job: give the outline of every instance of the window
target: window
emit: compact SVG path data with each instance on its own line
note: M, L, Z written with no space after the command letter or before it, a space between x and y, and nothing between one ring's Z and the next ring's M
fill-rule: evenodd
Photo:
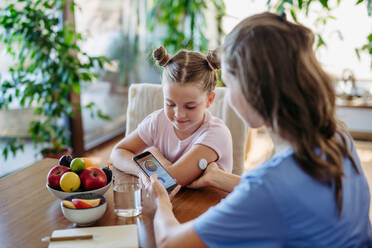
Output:
M344 1L340 2L340 6L331 11L336 20L331 20L324 26L314 24L315 20L319 15L320 7L315 4L311 5L312 9L309 13L309 17L299 15L299 22L310 28L314 31L321 31L322 34L327 44L327 47L322 47L318 49L317 54L318 58L322 63L325 69L334 76L341 77L342 73L345 68L351 69L354 73L357 79L363 81L372 81L372 77L370 65L371 61L369 54L361 54L361 59L359 62L354 49L362 46L366 41L366 37L372 30L372 18L368 16L366 6L362 4L356 6L354 1ZM227 34L235 25L244 18L256 13L267 11L266 1L250 1L231 0L225 1L227 16L224 20L224 29ZM344 39L340 40L340 35L337 31L338 29Z
M110 59L111 64L107 66L106 70L100 73L101 77L91 84L88 84L83 87L81 94L81 102L82 106L94 102L101 111L108 116L112 119L108 121L91 117L89 111L82 110L82 120L83 124L85 149L89 149L102 142L124 132L126 115L128 86L133 83L160 83L160 76L148 62L143 54L145 47L144 43L146 34L146 0L134 1L113 0L108 3L101 0L77 0L76 3L80 8L76 10L75 15L76 30L83 35L86 39L79 44L83 51L87 52L90 56L105 56Z

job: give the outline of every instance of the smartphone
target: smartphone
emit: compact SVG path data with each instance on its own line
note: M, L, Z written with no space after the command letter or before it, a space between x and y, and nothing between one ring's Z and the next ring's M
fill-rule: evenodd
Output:
M168 192L171 192L177 185L176 181L174 179L161 164L154 156L151 152L147 151L146 152L136 155L133 159L147 177L149 177L154 174L158 174L158 180L161 182Z

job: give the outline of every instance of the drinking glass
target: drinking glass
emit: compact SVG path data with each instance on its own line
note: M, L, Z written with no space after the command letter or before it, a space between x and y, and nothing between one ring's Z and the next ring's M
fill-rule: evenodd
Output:
M141 182L138 177L126 175L125 177L121 177L115 176L113 178L114 210L117 216L127 217L131 217L139 215L142 211L141 198L141 191L142 187Z

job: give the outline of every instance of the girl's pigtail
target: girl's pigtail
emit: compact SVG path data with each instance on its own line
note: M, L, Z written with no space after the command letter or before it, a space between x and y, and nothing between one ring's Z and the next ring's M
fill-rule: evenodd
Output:
M206 58L208 63L209 68L212 70L217 70L221 68L221 64L219 59L215 50L209 50L208 54Z
M153 56L156 61L157 61L159 66L161 66L165 67L168 63L169 62L171 57L170 55L163 46L160 46L160 47L153 51Z

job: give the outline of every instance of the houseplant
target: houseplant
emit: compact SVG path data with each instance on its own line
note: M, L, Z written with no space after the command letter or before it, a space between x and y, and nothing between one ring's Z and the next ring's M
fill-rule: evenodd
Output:
M213 5L215 14L217 35L217 42L219 44L224 33L222 27L222 19L225 14L225 5L223 0L154 0L148 17L148 25L150 30L154 31L156 27L160 26L165 28L165 32L160 37L160 43L166 47L171 54L181 49L185 49L196 50L205 52L209 49L208 40L206 36L206 20L205 15L211 6L209 4Z
M69 131L65 124L66 117L74 117L76 111L80 111L81 107L71 103L70 98L73 93L79 94L81 82L88 83L98 76L98 72L108 60L104 57L92 57L81 51L77 43L83 37L73 29L74 27L63 22L62 14L67 5L73 10L74 6L73 1L57 0L37 0L33 1L19 0L7 0L4 8L0 9L0 29L4 29L0 34L0 39L6 46L8 53L14 58L15 62L9 69L10 77L1 79L0 92L0 109L7 109L12 102L19 100L20 106L25 107L34 106L34 115L42 117L30 123L29 134L34 144L46 152L58 153L70 145ZM14 156L18 151L23 149L22 139L14 138L9 140L2 152L5 160L11 152ZM93 102L86 106L94 114L101 118L109 118L96 108Z
M305 16L308 16L310 10L310 6L318 4L325 13L324 16L319 15L319 16L316 20L316 22L326 25L328 21L334 19L331 13L332 10L341 4L341 0L334 1L324 0L280 0L276 1L268 0L267 5L269 10L277 12L279 14L285 13L289 16L291 16L294 21L297 22L297 15L302 12L305 13ZM360 52L365 52L369 54L371 58L372 58L372 31L367 36L364 44L360 47L355 49L356 54L360 59ZM372 0L354 0L355 5L365 4L368 16L372 16ZM316 47L325 46L327 45L325 40L319 32L315 32L316 38ZM371 69L372 67L372 59L371 60ZM340 34L341 38L343 36Z

